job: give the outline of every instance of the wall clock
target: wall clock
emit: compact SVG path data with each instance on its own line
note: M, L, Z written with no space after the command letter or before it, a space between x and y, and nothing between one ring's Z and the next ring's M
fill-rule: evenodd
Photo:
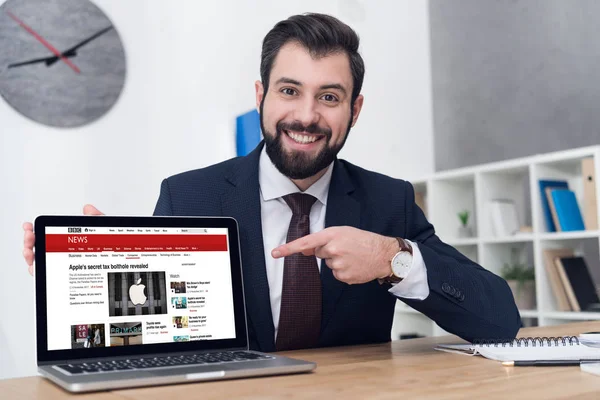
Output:
M12 107L23 115L42 124L58 127L77 127L93 122L108 112L118 99L123 89L126 73L125 53L117 30L107 16L89 0L8 0L0 6L0 94Z

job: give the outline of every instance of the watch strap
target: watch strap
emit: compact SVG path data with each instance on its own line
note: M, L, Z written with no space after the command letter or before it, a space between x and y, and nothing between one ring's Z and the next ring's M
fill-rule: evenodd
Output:
M413 251L412 247L409 242L399 237L394 237L398 241L399 247L399 251L396 253L406 251L413 255ZM396 276L392 270L391 274L388 277L377 279L380 284L386 283L391 284L395 284L400 282L404 279ZM391 266L393 258L389 261Z

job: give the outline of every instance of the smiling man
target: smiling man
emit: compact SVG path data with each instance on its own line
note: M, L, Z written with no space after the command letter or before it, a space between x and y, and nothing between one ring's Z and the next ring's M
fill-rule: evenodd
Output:
M361 89L365 70L363 60L358 52L359 38L352 29L333 17L320 14L295 15L275 25L264 39L260 69L261 81L254 84L264 140L250 155L164 179L155 215L222 215L235 217L239 223L250 345L252 349L268 351L389 341L395 303L399 299L431 318L447 331L468 339L513 339L520 326L520 317L509 288L505 281L473 262L439 239L415 201L413 188L410 183L365 170L337 157L360 114L363 104ZM33 263L33 235L30 224L25 224L25 255L29 266ZM96 213L89 205L85 212Z

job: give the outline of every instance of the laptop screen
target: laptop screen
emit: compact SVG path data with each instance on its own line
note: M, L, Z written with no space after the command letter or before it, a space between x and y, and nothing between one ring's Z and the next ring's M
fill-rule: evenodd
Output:
M61 226L45 226L47 326L47 351L117 347L180 342L208 341L236 338L236 330L229 234L227 228L211 227Z

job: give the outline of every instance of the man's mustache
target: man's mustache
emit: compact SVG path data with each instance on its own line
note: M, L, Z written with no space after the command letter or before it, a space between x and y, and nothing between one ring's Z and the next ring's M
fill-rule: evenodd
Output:
M329 139L331 136L332 131L328 128L321 127L315 123L310 125L306 126L298 121L296 121L289 123L281 121L277 124L277 128L278 132L285 130L287 131L304 132L312 134L318 134L325 135Z

